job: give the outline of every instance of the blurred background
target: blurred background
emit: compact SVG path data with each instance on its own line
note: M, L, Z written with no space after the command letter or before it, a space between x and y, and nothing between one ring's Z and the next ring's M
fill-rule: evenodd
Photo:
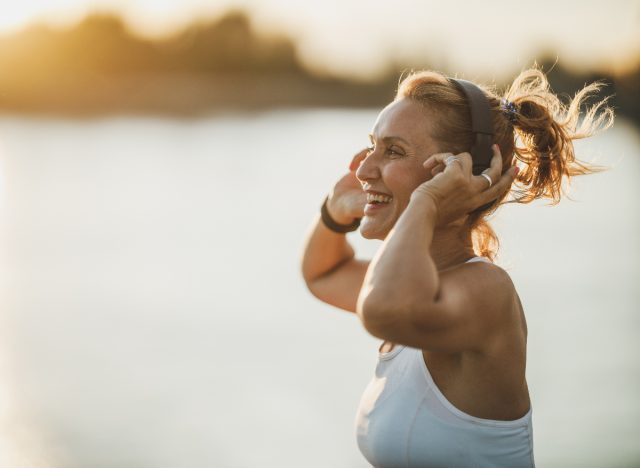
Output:
M290 0L103 0L24 0L3 6L0 15L0 468L368 467L356 446L354 420L359 398L373 374L380 342L366 333L355 316L318 302L308 293L298 270L304 239L324 197L362 147L380 109L392 99L402 71L429 68L504 88L523 69L537 63L547 72L554 90L568 98L586 83L603 79L618 117L612 130L576 143L578 158L611 167L606 172L575 179L560 206L543 203L503 207L492 220L502 243L498 263L510 273L522 299L529 325L527 376L533 404L535 458L540 467L640 467L640 347L639 343L640 275L640 1L597 2L540 0L534 4L495 1L467 4L403 0L391 2L347 0L307 3ZM371 257L381 243L348 234L361 258Z

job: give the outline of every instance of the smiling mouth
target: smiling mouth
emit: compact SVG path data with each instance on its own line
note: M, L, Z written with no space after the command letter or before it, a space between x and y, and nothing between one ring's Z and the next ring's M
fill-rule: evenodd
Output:
M376 205L384 205L390 203L393 198L393 197L385 195L377 194L367 194L367 204Z

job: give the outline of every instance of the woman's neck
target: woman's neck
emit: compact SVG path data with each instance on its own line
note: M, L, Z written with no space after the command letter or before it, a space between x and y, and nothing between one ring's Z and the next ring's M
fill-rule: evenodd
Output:
M430 251L431 256L435 263L438 271L444 270L465 262L470 258L476 256L473 247L471 236L471 232L467 229L461 229L458 225L435 230Z

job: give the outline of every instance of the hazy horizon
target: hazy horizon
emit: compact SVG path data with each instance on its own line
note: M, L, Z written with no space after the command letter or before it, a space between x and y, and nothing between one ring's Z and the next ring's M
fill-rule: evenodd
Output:
M487 3L467 5L467 15L460 16L460 5L441 2L430 4L401 0L392 3L354 0L330 1L310 6L290 0L228 0L216 2L185 0L181 2L142 0L25 0L17 4L5 6L0 23L0 34L11 34L38 21L66 27L97 11L120 14L137 34L154 37L169 34L195 21L215 19L231 9L240 9L248 13L257 32L283 34L295 41L300 58L309 68L357 77L374 75L384 72L390 61L410 63L427 61L443 68L455 69L461 74L499 79L529 65L543 51L570 68L604 70L615 73L627 71L640 63L640 2L629 0L619 2L603 16L601 3L572 1L557 3L544 0L528 11L504 0L494 0L488 8Z

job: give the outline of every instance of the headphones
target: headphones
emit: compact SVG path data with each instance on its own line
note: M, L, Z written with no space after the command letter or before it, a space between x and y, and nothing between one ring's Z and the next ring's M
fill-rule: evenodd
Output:
M478 175L489 167L492 156L493 156L491 147L494 134L490 112L490 107L487 99L483 91L472 82L460 79L448 78L452 83L465 94L471 111L471 123L472 131L476 136L475 142L470 151L473 162L473 167L472 171L473 175Z
M473 163L472 170L472 175L479 175L485 170L489 168L493 154L492 147L494 134L489 103L483 91L477 86L469 81L460 79L448 78L450 82L463 92L468 102L471 113L471 123L472 131L475 135L475 141L469 152L471 154ZM489 207L493 201L478 208L473 211L479 211Z

